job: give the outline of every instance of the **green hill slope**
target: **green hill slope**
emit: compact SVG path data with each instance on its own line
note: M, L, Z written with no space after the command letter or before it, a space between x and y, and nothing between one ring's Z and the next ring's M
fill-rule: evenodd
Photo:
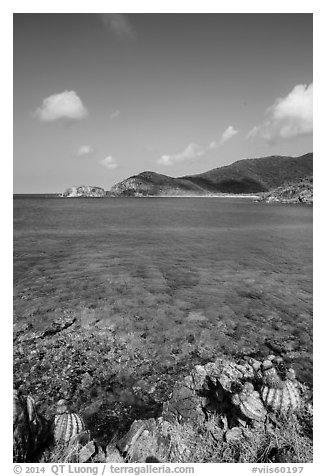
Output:
M313 170L313 154L309 153L299 157L273 156L261 158L239 160L230 165L213 169L203 173L175 178L165 175L147 171L128 178L113 186L110 191L113 195L121 196L185 195L190 194L203 195L219 193L232 193L237 194L266 192L272 189L292 180L297 180L312 176Z
M294 180L303 178L312 174L313 168L313 154L309 153L299 157L270 156L262 158L240 160L228 166L217 168L204 173L191 176L185 176L184 178L208 190L213 191L236 193L247 193L267 191L281 185L290 180Z

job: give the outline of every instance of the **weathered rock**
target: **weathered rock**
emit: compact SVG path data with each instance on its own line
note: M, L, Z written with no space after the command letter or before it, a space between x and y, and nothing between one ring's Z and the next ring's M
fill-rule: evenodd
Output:
M313 177L307 177L294 180L272 190L266 193L262 194L260 201L272 202L291 203L302 203L313 204Z
M106 456L104 451L102 447L98 445L96 455L93 462L102 463L106 462Z
M207 382L207 377L209 374L209 370L207 366L196 365L194 369L191 373L191 375L193 386L192 386L195 391L200 391L206 386Z
M120 453L116 447L110 444L108 446L107 444L105 455L105 462L116 463L121 463L125 462L123 458Z
M202 385L209 380L215 385L221 384L224 390L230 393L232 384L246 381L254 378L254 371L251 365L247 362L245 362L241 365L231 361L219 358L214 362L207 363L205 366L196 366L194 372L199 373L201 378L196 377L196 381L198 382L197 389Z
M82 388L87 389L91 387L93 383L93 377L87 372L84 374L83 375L81 380L81 384Z
M90 440L90 434L89 430L85 430L75 435L71 438L69 443L68 448L70 448L76 445L85 446Z
M162 462L182 462L186 460L190 457L190 450L184 440L184 428L177 423L171 424L160 417L161 418L141 421L135 421L132 425L127 435L119 441L117 445L120 451L123 455L126 461L131 462L148 462L148 460Z
M73 325L76 320L76 316L63 316L51 323L49 327L44 330L40 337L43 337L53 335L60 332L65 329L66 329L72 325Z
M58 462L75 463L83 463L88 461L97 455L97 451L98 447L94 440L90 441L90 435L88 431L80 433L71 439L68 445L63 444L55 447L55 450L58 455Z
M196 391L196 385L193 380L192 376L189 376L180 382L177 382L174 387L172 397L168 402L164 403L162 417L168 421L182 423L189 421L205 421L205 415L203 411L203 406L204 400Z
M79 463L85 463L90 460L92 456L95 456L96 452L96 447L94 441L90 441L84 446L80 449L79 454Z
M134 421L130 429L126 435L117 443L117 446L122 454L127 454L130 448L135 444L139 437L145 429L147 424L146 425L146 421L141 420L138 420Z
M171 399L164 404L162 416L165 419L172 422L176 421L181 424L190 421L199 423L204 421L206 411L214 411L220 413L227 413L230 406L230 399L232 387L235 383L240 384L248 380L254 379L255 375L254 370L251 365L247 363L240 365L233 362L221 359L217 359L214 363L209 363L204 366L197 365L190 375L175 384Z
M61 195L64 197L74 198L83 197L89 197L93 198L102 197L106 196L106 193L104 189L100 187L96 186L87 186L83 185L81 186L73 186L65 190L65 192Z

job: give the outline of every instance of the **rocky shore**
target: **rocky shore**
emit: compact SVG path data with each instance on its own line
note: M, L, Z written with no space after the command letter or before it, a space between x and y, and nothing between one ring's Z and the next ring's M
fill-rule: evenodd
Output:
M73 186L66 189L62 195L62 197L69 198L79 198L84 197L95 198L104 197L106 196L106 192L103 188L96 186L88 186L82 185L80 186Z
M84 327L82 336L78 333L70 332L76 324L74 316L66 316L40 331L21 326L15 327L15 342L17 349L15 356L14 461L69 462L245 462L312 462L312 389L297 379L291 366L277 355L269 355L260 360L247 356L234 360L221 357L204 365L195 365L186 377L175 374L170 381L174 381L171 393L160 400L160 385L170 377L157 372L157 382L150 384L145 380L128 381L126 371L129 362L124 362L122 349L114 345L114 338L107 333ZM65 379L55 371L57 363L64 371ZM29 349L29 360L21 358Z
M259 201L263 201L268 203L275 202L285 203L289 204L292 203L296 203L313 204L313 176L307 178L289 182L268 192L262 194L258 200Z

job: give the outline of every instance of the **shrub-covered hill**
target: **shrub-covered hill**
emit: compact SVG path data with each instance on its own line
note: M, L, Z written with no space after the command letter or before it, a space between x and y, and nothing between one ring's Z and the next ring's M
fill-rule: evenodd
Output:
M313 154L309 153L299 157L273 156L260 158L239 160L230 165L213 169L201 174L185 176L176 178L148 171L128 178L113 186L110 191L112 195L121 196L184 195L190 194L201 195L220 193L248 194L253 193L266 192L291 180L298 180L311 176L313 172Z
M188 180L175 178L165 175L147 171L134 176L130 177L115 185L110 190L111 194L118 196L133 196L174 195L192 194L205 195L207 194L207 190L199 185L193 183Z
M309 153L299 157L272 156L261 158L239 160L228 166L217 168L201 174L184 177L183 178L213 191L239 193L247 193L268 191L285 183L291 180L297 180L312 175L313 167L313 154Z

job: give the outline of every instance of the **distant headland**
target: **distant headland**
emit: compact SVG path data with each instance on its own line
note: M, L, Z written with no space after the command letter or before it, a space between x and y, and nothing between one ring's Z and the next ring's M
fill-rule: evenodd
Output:
M77 198L88 197L92 198L117 197L177 197L194 196L198 197L213 196L246 196L267 202L276 201L290 203L313 203L313 153L308 153L299 157L275 156L239 160L230 165L216 168L200 174L184 176L176 178L150 171L145 171L130 177L114 185L109 191L97 186L71 186L59 196L71 198Z

